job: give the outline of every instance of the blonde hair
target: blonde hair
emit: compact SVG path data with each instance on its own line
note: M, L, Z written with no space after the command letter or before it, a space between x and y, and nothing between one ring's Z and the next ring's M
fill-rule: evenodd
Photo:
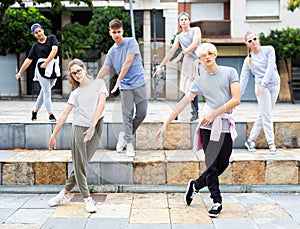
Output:
M75 80L71 74L70 68L74 65L78 65L78 66L82 67L86 74L86 77L92 80L95 79L90 75L88 74L87 69L83 61L79 59L76 58L76 59L71 60L68 65L68 69L69 71L68 76L68 80L70 84L71 84L73 89L79 88L80 84L79 82Z
M199 57L206 55L208 53L213 53L216 57L217 55L217 50L216 46L210 43L202 43L196 50L196 55Z
M248 64L250 68L252 63L251 52L251 48L250 47L246 47L249 49L247 51L249 59L248 57ZM255 35L256 35L256 34L250 31L248 31L245 35L244 38L246 43L247 41L247 37L252 34Z

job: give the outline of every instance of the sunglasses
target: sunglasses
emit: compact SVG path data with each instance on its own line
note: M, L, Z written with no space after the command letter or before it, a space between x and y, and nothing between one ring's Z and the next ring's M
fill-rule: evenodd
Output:
M257 40L259 38L255 37L252 39L247 40L248 45L249 44Z
M71 74L71 76L75 77L76 75L80 75L82 72L82 68L78 69L74 72L69 73Z

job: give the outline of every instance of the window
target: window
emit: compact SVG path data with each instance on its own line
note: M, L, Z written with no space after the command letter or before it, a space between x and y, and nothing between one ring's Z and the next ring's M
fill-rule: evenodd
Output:
M222 3L193 3L191 9L191 21L216 20L224 20L224 4Z
M280 0L246 0L246 20L264 20L279 19L279 17L280 11L279 13L280 5Z

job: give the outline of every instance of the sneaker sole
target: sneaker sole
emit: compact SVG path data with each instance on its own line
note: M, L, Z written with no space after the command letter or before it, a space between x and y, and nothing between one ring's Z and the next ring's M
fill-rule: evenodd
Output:
M184 201L187 206L190 206L191 204L192 203L188 204L186 200L186 196L189 190L190 186L190 184L193 180L194 179L190 179L188 183L188 184L184 197Z
M208 213L208 216L214 218L218 217L220 215L218 214L212 214Z

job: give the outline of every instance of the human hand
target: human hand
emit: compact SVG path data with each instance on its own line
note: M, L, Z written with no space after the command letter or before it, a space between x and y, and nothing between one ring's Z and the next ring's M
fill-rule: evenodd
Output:
M178 62L183 58L184 54L182 51L178 56L171 61L172 64L173 62L173 64Z
M49 142L49 151L53 150L51 149L56 149L56 139L51 135Z
M156 135L156 140L157 142L159 138L164 134L166 130L166 126L164 125L162 125L162 126L159 130Z
M15 77L16 77L17 81L20 77L21 79L21 73L18 72Z
M83 133L85 134L84 141L85 142L86 142L92 139L93 136L95 131L95 127L90 127Z
M120 85L120 81L118 80L117 80L115 85L111 92L112 93L116 92Z
M160 65L159 66L156 70L152 76L153 78L157 76L160 72L162 68Z
M260 86L257 91L256 96L260 96L263 92L264 88L264 86Z
M47 63L46 65L45 62L41 64L40 67L41 68L46 68L47 67Z
M200 125L204 126L208 126L209 125L213 122L214 118L212 114L212 113L205 115L201 121Z

